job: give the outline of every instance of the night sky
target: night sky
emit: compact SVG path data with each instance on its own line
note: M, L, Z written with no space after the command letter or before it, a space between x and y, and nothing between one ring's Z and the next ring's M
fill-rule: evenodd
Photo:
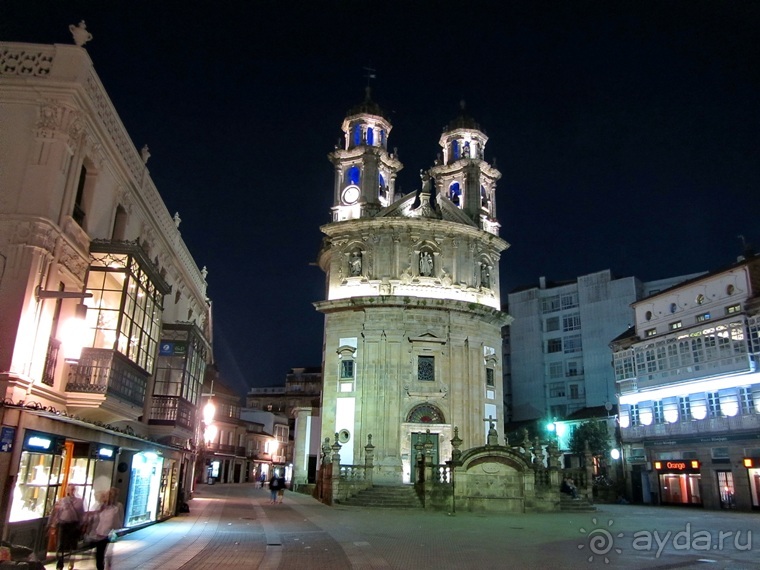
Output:
M760 247L760 134L760 1L488 2L414 1L273 2L1 0L0 41L72 44L68 26L84 19L94 39L85 46L108 93L136 147L150 146L149 171L171 214L181 213L181 233L199 266L208 266L209 295L214 305L215 353L224 380L235 389L281 384L290 367L321 365L322 317L311 304L324 298L324 275L314 264L321 240L319 226L329 221L334 169L326 157L336 143L346 111L363 99L368 67L376 69L372 94L395 126L388 140L405 166L398 179L397 191L412 192L419 186L419 170L433 165L442 128L457 115L461 99L489 137L485 157L502 171L496 201L502 236L511 244L501 260L502 301L517 286L537 285L539 276L558 281L609 268L617 275L651 280L717 268L734 261L743 250L739 235Z

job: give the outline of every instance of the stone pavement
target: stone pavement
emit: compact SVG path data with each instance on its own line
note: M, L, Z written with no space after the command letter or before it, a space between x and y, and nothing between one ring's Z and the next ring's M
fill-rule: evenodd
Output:
M337 506L328 508L307 496L286 492L284 504L268 504L269 492L250 485L201 485L190 504L191 512L131 533L113 545L113 570L225 570L234 568L285 569L387 569L432 568L455 569L548 568L555 570L575 568L701 568L718 569L760 568L760 518L759 514L626 505L601 505L597 513L569 513L518 515L488 515ZM77 570L94 570L93 555L80 554L75 561ZM45 568L52 570L56 565L50 562Z

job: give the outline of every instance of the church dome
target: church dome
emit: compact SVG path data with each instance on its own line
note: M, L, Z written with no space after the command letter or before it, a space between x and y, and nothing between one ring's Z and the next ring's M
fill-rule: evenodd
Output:
M479 124L467 113L465 106L465 101L460 101L460 111L457 117L450 121L447 127L444 128L444 132L455 131L455 130L464 129L481 131Z
M372 115L381 117L387 120L387 118L378 104L372 100L370 91L372 90L368 87L367 87L364 101L348 110L347 116L362 115Z

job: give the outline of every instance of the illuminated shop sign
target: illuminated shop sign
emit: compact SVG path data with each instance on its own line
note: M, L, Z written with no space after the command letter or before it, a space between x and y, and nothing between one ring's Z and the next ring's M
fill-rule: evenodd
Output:
M686 472L698 472L700 468L700 464L698 460L669 460L667 461L655 461L654 464L655 470L660 471L673 473Z
M113 461L118 453L118 448L111 446L107 445L95 444L92 449L92 455L96 458L102 460L109 460Z
M27 430L24 441L23 450L40 453L44 453L57 454L61 453L63 440L53 435L44 433Z

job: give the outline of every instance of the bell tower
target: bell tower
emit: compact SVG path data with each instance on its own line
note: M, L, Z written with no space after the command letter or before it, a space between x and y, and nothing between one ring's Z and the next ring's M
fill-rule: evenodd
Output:
M349 111L342 124L343 140L338 143L334 151L328 155L335 168L334 202L332 209L332 222L371 217L394 201L394 190L397 173L404 167L394 154L388 152L387 143L392 126L376 103L371 99L369 86L364 101Z
M484 160L484 151L488 138L477 123L466 113L464 100L460 104L460 114L445 127L438 144L442 147L442 156L430 170L430 174L435 178L438 192L463 211L482 230L498 236L500 225L496 219L495 186L502 173Z

